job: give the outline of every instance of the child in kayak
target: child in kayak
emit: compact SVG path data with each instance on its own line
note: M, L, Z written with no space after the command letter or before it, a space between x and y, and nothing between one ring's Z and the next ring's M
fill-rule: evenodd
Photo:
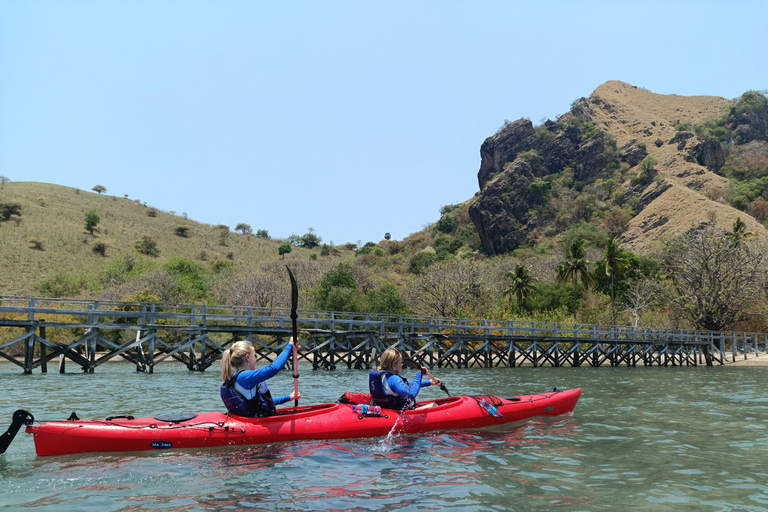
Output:
M258 417L276 415L276 405L301 398L299 393L293 393L273 399L267 385L266 380L274 376L284 367L293 349L292 342L287 345L274 362L259 370L255 369L256 363L255 350L250 342L242 340L237 342L223 353L221 363L221 373L224 383L220 389L220 395L229 413L239 416ZM232 367L236 372L233 376Z
M410 386L407 380L399 375L402 371L403 361L401 354L397 349L389 348L382 353L377 370L372 370L369 375L369 386L372 397L371 405L377 405L383 408L401 410L415 409L415 399L422 387L441 384L440 380L431 376L425 368L419 370ZM424 407L435 406L433 402ZM428 380L422 380L423 376L427 376Z

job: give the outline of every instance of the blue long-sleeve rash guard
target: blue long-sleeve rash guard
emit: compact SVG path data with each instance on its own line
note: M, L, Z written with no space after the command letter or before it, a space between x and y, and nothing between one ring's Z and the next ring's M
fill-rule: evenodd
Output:
M398 375L390 374L387 378L387 384L391 390L399 395L399 396L413 399L417 396L421 388L431 386L431 380L422 381L422 372L418 371L410 385L411 386L407 386L403 378Z
M274 376L283 368L292 352L293 348L293 344L289 343L286 347L272 363L260 369L243 371L239 373L236 379L236 384L242 394L242 390L248 390L248 394L244 393L247 399L255 395L260 384L265 381ZM275 406L290 401L290 395L273 398Z

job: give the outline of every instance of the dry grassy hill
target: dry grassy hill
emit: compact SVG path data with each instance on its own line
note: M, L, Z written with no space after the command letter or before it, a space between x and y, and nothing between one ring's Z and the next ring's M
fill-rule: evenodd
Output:
M697 164L685 160L675 144L667 143L678 133L674 125L678 122L695 124L719 117L725 108L733 105L733 101L713 96L686 96L656 94L619 81L609 81L597 88L590 97L590 115L597 128L608 132L616 139L620 147L634 138L645 143L650 156L659 161L656 168L671 187L652 201L631 221L629 230L623 235L627 247L636 252L645 252L655 241L684 233L693 226L714 218L718 226L729 230L737 218L741 216L749 231L757 233L759 237L768 239L768 230L759 222L744 212L709 198L707 192L717 188L727 188L728 180ZM659 147L655 143L659 138L665 143Z
M0 189L0 203L16 203L23 207L19 222L11 220L0 222L0 295L38 296L40 282L58 273L80 275L88 285L90 293L99 286L99 278L114 256L132 253L137 242L146 234L156 241L160 254L156 261L160 264L170 257L184 257L204 265L210 265L217 260L233 261L249 268L279 259L278 246L284 242L229 232L222 246L220 230L215 226L192 221L133 200L56 185L31 182L7 182ZM97 211L102 220L92 235L85 230L85 212L92 209ZM296 247L285 258L307 260L313 251ZM101 256L92 250L97 243L106 244L106 256ZM187 237L176 236L175 232L178 227L188 227ZM42 250L34 248L36 240Z

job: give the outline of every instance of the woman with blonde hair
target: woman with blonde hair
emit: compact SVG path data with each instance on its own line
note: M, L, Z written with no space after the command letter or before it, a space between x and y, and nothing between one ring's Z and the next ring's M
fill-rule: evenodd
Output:
M401 410L415 409L415 399L422 387L441 384L440 380L431 376L425 368L421 368L416 374L413 381L410 385L406 379L400 376L403 364L403 360L399 351L394 348L389 348L383 352L380 358L378 369L371 371L369 375L369 386L372 397L372 405L377 405L383 408ZM428 380L422 380L423 376L427 376Z
M237 342L223 353L221 361L221 373L224 383L220 389L221 398L230 413L237 416L258 417L270 416L276 414L276 405L301 398L300 393L293 393L273 399L265 381L277 374L285 365L293 349L293 337L290 341L275 361L261 369L255 370L256 360L254 346L248 341L242 340Z

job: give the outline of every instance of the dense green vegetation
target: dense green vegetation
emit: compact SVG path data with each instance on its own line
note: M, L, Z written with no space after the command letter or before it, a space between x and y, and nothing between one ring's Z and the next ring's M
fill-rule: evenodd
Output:
M449 215L457 221L452 230L444 229L455 221L436 224L401 241L384 238L378 242L337 246L322 244L318 254L304 247L303 237L297 237L294 243L232 233L221 253L220 226L206 227L183 219L190 232L183 238L176 233L180 219L157 209L157 217L146 216L145 206L96 194L88 195L100 203L81 205L76 199L56 216L71 217L73 229L62 231L62 238L73 237L75 243L67 245L51 231L43 232L49 240L43 250L22 249L33 258L39 253L55 255L66 263L31 281L35 287L28 295L170 302L248 305L258 307L288 306L289 288L285 264L290 265L300 285L300 307L325 310L570 322L576 318L582 322L608 324L614 321L621 323L687 327L707 325L754 327L746 313L763 310L765 300L755 287L741 285L742 297L734 293L733 306L722 318L717 311L697 311L681 298L695 293L681 289L683 269L674 268L675 256L691 245L672 240L662 253L643 256L632 254L592 223L576 223L563 233L558 244L548 241L491 259L478 250L477 235L466 222L466 204L443 207L441 219ZM706 240L712 240L712 253L702 256L713 262L720 254L723 268L747 269L746 280L765 270L761 252L742 223L737 223L730 233L707 229ZM33 218L34 208L15 197L21 207L12 209L23 221L2 226L5 236L26 227L22 238L51 220L46 217ZM112 204L119 204L123 225L135 223L135 233L123 236L125 243L108 238L115 215ZM82 212L95 209L101 218L92 233L83 229ZM58 246L76 248L75 258L88 258L88 265L72 265ZM95 238L107 245L106 256L93 253ZM154 230L152 224L168 214L169 218L161 230ZM206 235L208 253L200 249L202 233ZM47 206L58 201L49 191ZM278 248L287 245L292 250L281 255ZM42 194L38 185L35 198Z

